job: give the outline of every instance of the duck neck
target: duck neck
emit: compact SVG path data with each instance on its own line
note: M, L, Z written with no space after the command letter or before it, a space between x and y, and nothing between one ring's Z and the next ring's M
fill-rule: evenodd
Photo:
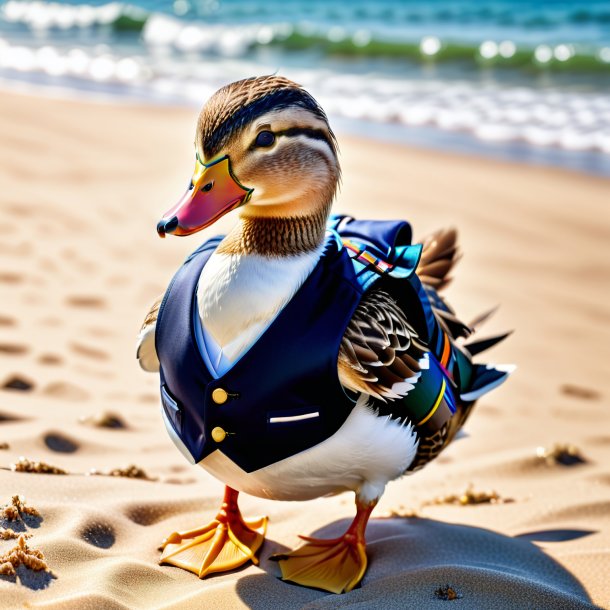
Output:
M330 203L312 214L288 217L280 216L266 216L242 215L238 223L219 246L217 252L224 254L255 254L274 257L293 256L312 252L321 246L325 238L327 220L330 210Z

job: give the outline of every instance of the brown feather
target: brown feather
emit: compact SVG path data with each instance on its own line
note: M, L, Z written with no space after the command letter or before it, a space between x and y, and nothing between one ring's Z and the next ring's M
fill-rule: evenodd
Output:
M379 367L378 376L379 382L388 388L391 388L393 384L398 383L405 381L405 379L397 375L393 372L389 368L384 366L385 367Z
M160 295L155 301L146 316L140 330L142 331L147 327L151 325L156 323L159 309L164 295Z
M477 329L493 315L497 310L499 306L496 306L488 310L477 316L470 322L469 327L473 329Z
M457 231L452 228L450 229L442 229L429 236L423 240L423 248L417 273L422 282L431 286L437 290L440 290L447 286L452 279L448 276L459 258L457 243Z
M379 358L375 351L365 346L354 343L353 348L359 363L366 367L367 365L369 366L378 364L381 365Z
M469 336L472 332L471 328L457 318L455 314L433 307L433 311L443 328L452 338L465 337Z
M216 91L203 107L198 120L197 133L197 146L205 150L222 125L226 123L240 110L271 93L283 89L301 89L299 85L285 77L274 75L253 78L249 78L231 83ZM238 130L238 124L233 130L233 136ZM210 152L214 154L216 152L213 148Z
M265 256L282 254L288 256L311 251L317 248L325 239L327 218L330 208L330 203L306 216L286 218L267 217L254 217L242 218L240 223L221 243L218 248L218 253L227 254L257 254Z
M453 259L439 259L428 262L425 269L426 275L435 278L445 278L448 272L453 266Z
M404 354L401 354L397 357L396 357L390 368L398 375L403 379L409 379L415 375L418 371L410 368L407 364L404 359Z
M391 387L415 376L420 369L418 362L427 349L419 339L395 301L386 292L374 290L364 296L352 318L342 340L338 362L339 378L344 387L357 392L363 392L381 400L394 399L401 397Z

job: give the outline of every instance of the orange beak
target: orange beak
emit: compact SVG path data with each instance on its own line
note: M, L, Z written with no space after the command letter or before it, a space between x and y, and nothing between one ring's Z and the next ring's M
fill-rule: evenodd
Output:
M167 233L181 236L190 235L211 225L227 213L246 203L249 199L253 190L242 186L232 174L228 155L207 164L201 163L198 158L191 183L191 187L171 209L165 213L162 219L157 226L157 231L160 237L165 237Z

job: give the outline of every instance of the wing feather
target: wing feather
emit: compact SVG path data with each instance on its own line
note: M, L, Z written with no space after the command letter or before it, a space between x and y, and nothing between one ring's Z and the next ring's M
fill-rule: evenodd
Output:
M381 400L396 399L406 395L412 388L420 373L419 361L427 350L395 301L385 291L375 290L365 295L355 312L342 339L338 362L339 377L343 386L353 391L366 393Z
M151 372L155 372L159 370L159 363L155 348L155 337L156 323L159 309L162 301L163 295L161 295L153 304L146 316L138 336L137 341L136 356L142 369Z

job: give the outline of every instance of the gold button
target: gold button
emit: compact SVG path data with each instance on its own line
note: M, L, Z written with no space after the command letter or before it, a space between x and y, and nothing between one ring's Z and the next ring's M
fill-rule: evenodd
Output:
M212 393L212 400L217 404L224 404L228 399L228 395L227 391L222 388L215 388Z
M222 441L226 438L227 434L224 429L220 427L216 427L212 430L211 434L214 441L218 443L222 442Z

